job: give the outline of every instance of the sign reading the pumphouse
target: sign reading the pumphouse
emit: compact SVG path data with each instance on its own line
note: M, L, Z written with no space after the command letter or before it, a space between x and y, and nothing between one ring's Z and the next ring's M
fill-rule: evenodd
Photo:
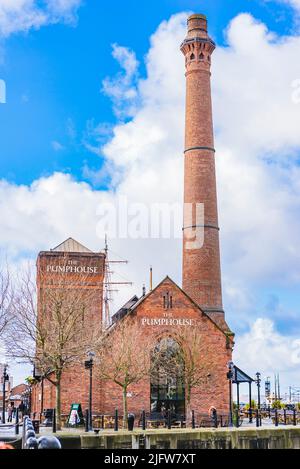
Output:
M193 326L195 323L193 319L185 318L175 318L170 314L164 314L163 317L159 318L142 318L141 322L143 327L144 326Z
M66 273L66 274L70 273L83 274L97 274L100 272L99 271L98 267L94 266L90 266L78 265L70 264L72 265L66 264L68 265L47 265L46 270L49 273Z

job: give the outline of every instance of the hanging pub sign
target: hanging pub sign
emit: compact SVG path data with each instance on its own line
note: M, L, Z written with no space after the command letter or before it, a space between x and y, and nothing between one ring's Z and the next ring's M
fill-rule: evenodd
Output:
M84 420L82 411L81 404L72 404L67 422L67 426L72 427L81 426L79 425L84 425Z

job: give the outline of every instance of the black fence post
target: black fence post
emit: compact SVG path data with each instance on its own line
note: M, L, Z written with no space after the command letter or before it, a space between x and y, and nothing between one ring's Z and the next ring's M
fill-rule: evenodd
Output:
M115 411L115 415L114 430L116 432L118 432L118 409L116 409Z
M146 417L145 410L143 410L142 413L142 430L145 431L146 429Z
M101 418L101 426L104 431L104 415L102 415Z
M279 423L278 420L278 411L276 407L275 412L275 425L277 428Z
M286 409L284 409L284 425L287 425L287 418Z
M239 409L236 409L236 426L238 429L239 425Z
M218 428L218 418L217 411L215 411L213 415L214 425L215 428Z
M56 409L53 409L53 417L52 432L55 433L56 433Z
M259 411L260 410L256 409L256 427L259 427L259 422L260 424L259 419Z
M223 426L223 417L221 414L220 419L220 425L222 429Z
M86 409L85 414L85 432L89 432L89 411L90 410Z
M297 422L296 409L293 409L293 425L296 426L297 424Z
M19 435L19 410L17 407L16 411L15 426L15 435Z
M271 418L271 408L269 404L268 409L268 416L270 420Z
M249 407L249 423L252 423L253 420L252 415L252 409L253 408Z
M195 413L193 409L192 414L192 428L195 429Z

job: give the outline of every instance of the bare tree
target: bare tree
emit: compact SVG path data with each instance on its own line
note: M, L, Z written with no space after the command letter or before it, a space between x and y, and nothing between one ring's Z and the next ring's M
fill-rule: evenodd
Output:
M8 354L18 362L30 362L42 376L55 386L56 392L56 405L57 429L61 429L61 379L64 372L83 360L87 352L96 346L101 337L102 327L99 319L99 327L92 329L89 321L89 327L85 327L86 318L95 313L93 308L95 289L83 288L87 283L85 278L81 275L68 276L63 273L57 273L52 276L45 276L43 271L39 272L39 287L37 292L36 282L33 273L29 270L22 275L17 284L16 292L13 304L15 319L9 330L9 336L6 342Z
M132 385L139 383L144 377L149 376L150 370L150 357L153 344L149 338L134 320L128 318L116 324L106 335L99 347L96 358L99 362L97 369L99 374L99 378L112 382L119 386L122 392L123 408L123 428L127 428L127 415L128 411L127 394Z
M178 337L181 346L180 349L180 358L184 363L183 373L184 377L186 398L186 408L187 420L190 421L192 417L191 400L192 390L206 383L207 383L208 376L210 368L210 363L208 357L206 342L203 337L203 336L197 327L186 327L179 332Z

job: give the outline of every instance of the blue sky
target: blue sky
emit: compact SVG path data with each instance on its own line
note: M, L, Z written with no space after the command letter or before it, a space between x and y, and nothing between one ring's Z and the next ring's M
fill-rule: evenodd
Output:
M293 89L300 88L300 4L299 0L212 0L206 1L176 0L109 2L70 0L60 3L55 0L12 0L11 5L23 3L26 7L14 10L14 16L2 14L8 1L0 0L0 78L7 83L7 103L0 105L0 252L18 267L28 260L34 260L39 250L47 250L71 235L94 250L103 248L104 234L97 227L99 209L105 201L116 204L120 195L126 194L132 202L181 202L184 99L184 71L179 46L184 37L187 12L202 12L208 16L210 33L218 46L213 58L213 93L221 236L224 303L228 321L237 335L236 358L241 366L254 373L259 363L263 374L282 373L285 385L300 385L298 378L299 361L292 357L297 350L300 331L299 308L300 273L299 268L300 204L299 169L300 139L300 99L292 99ZM167 274L181 283L181 240L124 240L110 239L112 249L131 263L121 273L135 283L133 289L120 292L115 307L147 283L149 264L153 265L156 282Z

